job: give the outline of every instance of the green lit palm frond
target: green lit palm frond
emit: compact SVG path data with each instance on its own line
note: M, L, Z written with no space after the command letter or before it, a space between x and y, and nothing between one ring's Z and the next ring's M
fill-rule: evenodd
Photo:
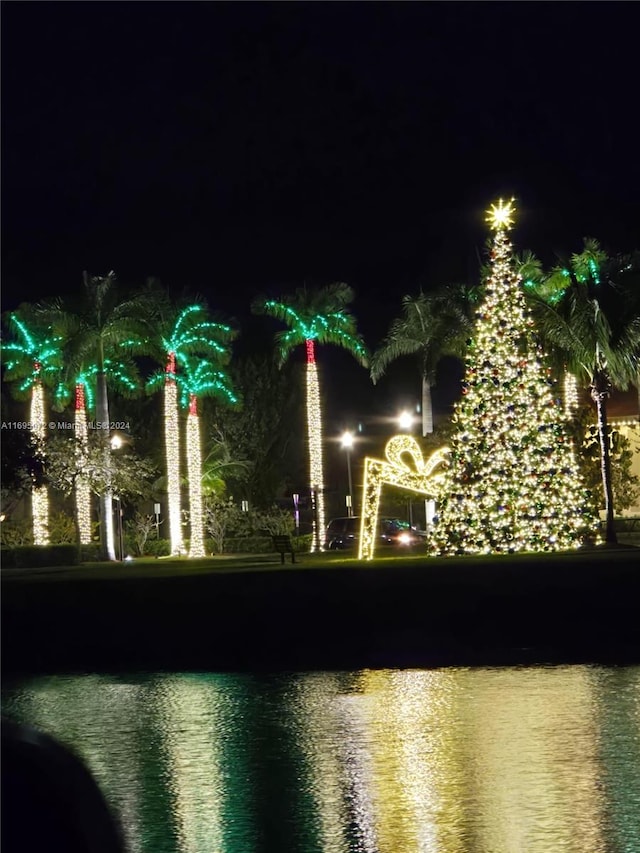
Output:
M368 361L368 353L363 340L357 331L355 319L347 308L354 299L354 292L349 285L339 282L319 288L298 288L295 293L283 296L276 300L264 298L256 299L252 306L254 313L268 314L286 325L288 330L277 334L276 338L281 364L285 361L293 349L308 340L315 341L319 344L331 344L339 346L350 352L361 364L366 365Z
M637 381L640 358L640 320L637 313L628 312L628 304L622 297L616 309L610 302L606 308L599 299L592 297L585 287L572 287L566 289L561 299L553 304L539 296L533 302L533 308L538 328L546 343L559 350L563 355L569 370L580 374L589 382L596 373L606 374L614 385L621 389L627 388L630 382Z
M40 323L28 306L23 306L23 313L30 313L29 320L15 312L8 315L7 322L11 339L2 343L3 363L6 381L17 383L18 395L28 392L35 382L39 381L49 385L53 385L62 365L61 338L53 332L50 326Z
M189 305L180 312L166 336L162 336L162 342L165 352L181 353L212 352L220 358L228 358L228 352L225 346L237 336L237 332L228 325L220 322L208 320L205 307L199 303L194 303Z
M239 399L232 387L231 381L227 373L208 361L197 357L189 357L179 353L177 357L181 369L177 377L178 386L180 390L180 403L184 408L188 405L190 396L202 397L207 396L217 397L233 405L239 404Z
M95 362L75 371L66 369L56 387L55 398L56 408L60 409L66 407L71 400L77 385L82 385L85 390L85 401L87 409L93 409L94 405L96 385L98 372L98 366ZM131 357L122 356L117 360L105 359L104 367L107 383L118 390L123 396L128 397L134 396L140 389L141 381L138 367Z
M533 290L537 290L541 283L544 275L543 266L541 260L536 257L534 253L529 250L525 250L520 254L514 256L514 265L520 279L526 289Z

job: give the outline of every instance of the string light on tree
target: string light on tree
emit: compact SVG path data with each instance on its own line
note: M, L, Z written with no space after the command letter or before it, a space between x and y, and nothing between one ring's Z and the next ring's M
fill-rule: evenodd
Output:
M69 381L68 374L58 382L55 395L57 403L61 407L67 405L73 392L75 451L77 475L75 486L75 507L79 536L81 544L90 544L92 532L91 513L91 489L87 478L83 473L87 464L89 435L88 431L87 410L94 410L95 398L94 390L99 370L97 363L93 363L74 376L73 381ZM109 383L114 384L125 394L130 394L138 390L137 371L130 359L124 357L120 364L112 359L104 359L104 373Z
M233 339L234 333L229 326L207 320L204 305L195 303L187 306L180 312L165 336L161 335L162 348L165 355L164 372L151 379L149 387L162 385L164 392L164 426L167 479L167 495L170 547L172 555L184 553L182 529L180 460L180 441L177 372L179 359L189 355L206 352L223 360L228 356L223 342Z
M354 298L353 290L345 283L336 283L317 290L298 289L293 297L285 297L279 301L271 300L259 300L254 303L254 310L271 315L287 325L288 330L277 335L281 365L285 362L291 352L296 346L304 344L306 355L306 384L307 434L309 457L309 484L311 492L315 499L315 512L312 524L312 540L311 551L323 550L324 545L325 513L323 450L323 432L319 377L316 356L316 344L334 344L347 349L361 364L366 365L368 356L363 342L357 334L354 319L345 308Z
M579 405L578 386L576 376L565 369L563 380L563 394L564 410L567 417L571 417Z
M88 434L86 408L86 397L90 395L86 390L87 378L82 374L77 380L75 388L75 436L76 442L75 449L79 470L83 469L88 449ZM91 491L87 479L80 474L77 479L75 487L76 509L76 515L79 536L81 544L85 545L91 543Z
M49 543L49 533L48 529L49 507L48 491L46 486L37 486L33 485L32 492L33 538L35 545L45 545ZM30 411L31 429L38 450L43 456L46 436L46 427L44 417L44 389L41 381L36 380L33 385Z
M446 474L446 485L432 539L433 549L441 553L493 553L571 549L579 547L585 536L595 531L595 521L589 516L587 496L578 472L573 447L565 428L565 419L550 371L544 364L544 355L534 341L533 321L525 303L507 231L513 224L515 209L513 200L490 207L486 217L495 233L491 253L490 274L485 285L484 298L477 311L475 330L468 352L462 399L456 406L453 419L456 430L451 439L451 464Z
M180 354L178 360L182 370L178 379L181 390L181 404L188 408L186 431L186 449L189 496L190 541L189 558L200 558L205 556L202 489L202 459L200 425L198 409L198 398L204 396L215 396L232 405L237 405L238 400L231 387L228 376L209 362Z
M29 329L15 312L10 317L10 326L17 338L2 345L3 352L11 354L5 364L5 380L19 382L18 395L31 391L30 418L31 437L36 450L42 456L44 452L46 435L44 389L44 383L54 378L59 371L61 362L60 339L47 332L43 333ZM38 545L46 545L49 541L48 523L49 515L49 504L47 487L43 485L38 486L34 483L32 487L32 508L33 542Z

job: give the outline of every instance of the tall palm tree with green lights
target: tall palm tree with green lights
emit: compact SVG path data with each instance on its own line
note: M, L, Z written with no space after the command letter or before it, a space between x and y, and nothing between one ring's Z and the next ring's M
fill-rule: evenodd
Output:
M74 430L76 462L79 473L75 482L76 521L79 541L81 545L90 544L92 535L91 510L91 498L92 494L89 482L82 472L87 456L89 443L87 411L94 409L95 397L94 389L98 367L95 363L86 367L74 365L67 362L61 379L58 384L55 397L58 408L68 405L73 393L74 405ZM119 363L105 358L105 370L108 380L127 396L134 394L140 386L137 368L130 358L123 358Z
M9 315L8 324L12 339L2 344L2 351L9 356L4 364L5 370L5 380L14 383L15 393L18 397L29 394L31 398L29 425L32 441L37 452L43 454L46 434L44 386L53 386L62 366L60 338L54 335L46 325L38 324L29 306L23 306L22 312L30 314L30 325L15 312ZM49 513L47 486L33 482L32 488L32 510L33 540L35 544L42 545L49 543L48 519Z
M472 327L469 315L469 293L463 286L445 286L431 293L419 292L417 296L405 295L402 299L402 315L393 321L387 335L378 349L372 356L370 373L373 382L377 383L386 371L390 363L404 356L417 356L421 379L422 436L433 433L432 387L435 383L438 364L444 355L462 356Z
M91 363L96 365L96 419L100 427L97 431L104 459L105 469L109 471L111 457L107 379L109 360L116 362L129 353L143 354L152 324L154 307L146 295L139 293L125 299L119 297L116 285L116 277L113 271L104 276L98 276L83 272L83 288L78 304L72 304L60 299L38 304L35 309L43 321L51 325L54 332L65 343L65 358L75 365ZM101 553L104 559L115 560L112 490L108 485L100 497L100 535Z
M287 295L275 300L261 298L254 302L253 309L256 313L268 314L282 322L288 327L287 331L278 332L276 336L280 366L284 363L297 346L305 344L306 354L307 423L309 454L310 490L315 497L312 550L323 550L322 540L325 524L323 461L322 444L322 424L319 383L316 359L316 344L333 344L346 349L365 367L368 362L368 354L362 338L357 334L355 319L346 307L354 300L354 293L351 287L344 283L334 283L317 289L300 288L292 295Z
M181 502L180 450L178 371L180 364L189 356L206 354L224 362L228 357L225 345L235 337L235 331L225 324L211 321L202 302L194 302L180 309L174 307L166 294L156 289L151 295L159 308L156 326L151 340L153 355L164 365L164 371L153 376L147 386L151 390L162 386L164 403L164 422L169 530L171 554L179 554L184 551L182 531ZM153 291L154 283L150 282L149 286Z
M638 300L639 265L638 257L629 255L610 257L595 239L586 239L582 252L573 254L568 262L557 266L544 279L532 298L538 327L546 342L563 354L570 371L587 382L596 407L606 521L606 542L616 543L607 413L607 401L613 387L624 390L639 379L640 367L640 306Z
M186 451L189 492L190 543L189 556L193 558L205 557L202 492L203 490L202 453L198 400L205 396L216 397L232 405L238 405L238 399L233 390L227 373L222 370L220 365L215 365L196 356L188 356L179 351L177 358L181 371L178 378L181 393L180 404L188 410L186 429Z

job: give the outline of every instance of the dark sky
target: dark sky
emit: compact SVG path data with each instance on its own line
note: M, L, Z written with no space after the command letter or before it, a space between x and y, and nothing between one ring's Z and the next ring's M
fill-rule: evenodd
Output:
M499 194L518 197L521 213L513 240L551 262L555 250L578 250L583 236L594 235L614 250L640 245L640 170L636 129L639 74L634 3L304 3L6 2L2 4L2 165L3 307L79 287L83 268L99 274L114 268L126 286L156 274L175 292L185 286L206 295L212 307L242 319L252 296L260 292L278 293L301 284L345 280L357 289L356 315L371 346L383 336L404 292L476 275L484 238L483 211Z

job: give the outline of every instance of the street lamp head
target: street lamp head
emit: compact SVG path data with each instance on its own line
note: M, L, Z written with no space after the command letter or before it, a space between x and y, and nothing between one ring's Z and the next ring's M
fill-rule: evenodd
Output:
M408 410L404 410L398 415L397 422L400 429L409 429L412 427L414 419L413 415Z
M349 450L353 447L354 441L354 437L353 433L349 431L345 431L341 436L340 440L342 448Z
M113 434L110 439L111 448L114 450L121 448L123 444L123 439L118 434Z

